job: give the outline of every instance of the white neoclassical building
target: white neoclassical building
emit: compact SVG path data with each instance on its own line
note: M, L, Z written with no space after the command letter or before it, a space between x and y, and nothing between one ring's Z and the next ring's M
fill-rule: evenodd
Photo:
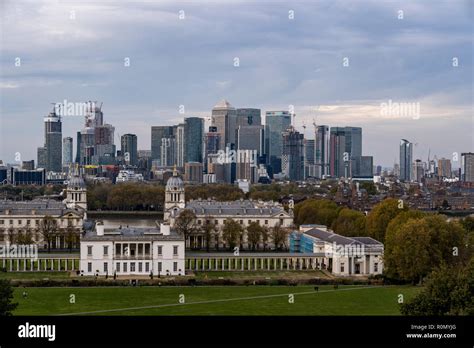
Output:
M101 222L97 222L94 230L85 233L81 240L80 257L80 270L82 275L124 275L128 276L169 275L185 275L185 253L184 238L178 234L166 224L155 227L140 228L136 227L118 228L107 230Z
M346 237L335 233L322 225L302 225L298 231L294 231L290 236L290 252L297 252L314 255L320 269L326 269L336 275L342 276L373 275L382 274L383 270L383 260L384 246L381 242L369 237Z
M48 199L36 199L29 201L14 201L8 200L0 201L0 244L9 244L31 242L38 244L41 248L47 248L47 244L44 239L43 222L46 216L52 217L55 222L53 237L50 243L53 249L67 248L71 242L74 248L79 247L79 238L83 226L83 222L86 217L87 201L87 192L85 183L81 177L75 176L70 181L65 192L67 197L62 201Z
M199 231L199 227L210 220L216 227L219 232L215 237L214 245L217 244L222 245L222 229L227 219L231 219L239 223L245 228L252 222L256 222L262 226L269 228L275 227L277 225L285 228L289 228L293 226L293 214L286 212L283 206L277 202L268 202L257 200L218 201L210 199L204 200L198 199L185 202L185 189L183 180L177 174L175 169L173 176L168 180L165 191L164 218L173 227L180 213L185 209L191 210L196 216L196 223L198 228L198 232L190 236L191 240L187 241L188 245L192 245L199 248L204 246L204 237ZM243 243L247 242L245 237Z

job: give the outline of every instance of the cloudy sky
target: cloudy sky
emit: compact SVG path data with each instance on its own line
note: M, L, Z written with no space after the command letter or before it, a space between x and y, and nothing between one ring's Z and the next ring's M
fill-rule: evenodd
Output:
M249 1L134 1L39 1L2 0L0 7L1 32L0 45L0 158L13 164L17 151L23 160L36 159L36 148L43 143L43 118L52 108L51 102L96 100L103 102L104 120L116 127L116 145L120 134L133 133L138 135L139 149L150 149L150 126L175 124L187 116L209 117L213 106L223 97L236 107L256 107L264 110L287 110L293 104L295 113L294 124L310 138L314 138L312 122L333 126L363 126L363 154L374 156L374 163L391 167L398 158L398 141L403 137L415 143L415 157L426 159L430 150L432 156L452 158L453 152L474 151L473 92L473 1L437 1ZM83 126L83 118L78 116L63 117L63 136L73 136ZM405 114L382 108L389 100L393 103L418 103L420 113ZM180 104L184 106L184 115L179 112Z

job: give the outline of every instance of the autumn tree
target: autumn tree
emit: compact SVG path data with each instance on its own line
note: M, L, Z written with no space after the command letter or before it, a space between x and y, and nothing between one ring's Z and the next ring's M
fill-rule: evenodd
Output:
M178 216L175 221L175 225L174 226L177 231L184 236L185 241L187 241L189 237L192 233L196 232L196 215L192 210L188 209L183 209Z
M244 230L242 226L236 221L232 219L227 219L226 218L225 223L223 228L222 237L224 241L229 247L231 251L237 244L240 240Z
M39 229L43 239L46 244L47 242L48 252L50 252L51 248L51 244L58 232L58 228L56 219L55 219L51 216L47 215L41 220L40 221L40 225Z
M0 279L0 316L8 316L12 315L12 311L15 310L18 304L13 302L14 297L13 293L13 289L9 280L5 279Z
M263 227L258 223L254 221L250 223L247 227L247 239L249 244L252 248L252 250L255 250L259 243L262 236L263 231Z
M263 250L266 250L267 244L270 236L270 232L268 228L269 227L263 226L262 225L261 238L263 245Z
M388 225L392 219L402 212L408 209L404 203L395 199L386 199L374 207L367 217L366 222L367 235L383 243L384 243L386 230Z
M310 199L297 204L294 210L294 220L297 225L308 224L320 224L328 226L331 226L334 220L337 218L339 210L341 209L337 204L331 201L324 199L320 200Z
M366 230L366 216L361 212L357 211L347 208L343 208L339 213L337 217L333 222L331 228L334 232L342 235L350 237L355 236L365 236Z

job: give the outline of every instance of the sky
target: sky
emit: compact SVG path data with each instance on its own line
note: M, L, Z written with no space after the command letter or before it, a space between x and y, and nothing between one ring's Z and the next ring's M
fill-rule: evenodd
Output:
M0 160L7 162L36 159L36 149L44 143L43 119L53 108L52 103L65 101L79 103L89 100L103 102L104 121L115 126L115 143L120 145L119 136L126 133L138 134L138 149L150 149L151 125L174 125L186 117L197 116L209 118L214 105L225 98L235 107L252 107L267 110L294 110L294 126L309 138L314 138L314 124L334 126L358 126L363 128L363 155L374 155L374 164L390 167L399 160L399 141L403 138L415 143L414 157L426 160L428 155L452 159L456 168L460 152L474 151L473 68L473 0L386 1L297 1L256 0L238 1L128 1L2 0L0 5ZM63 116L63 136L74 136L83 125L83 116ZM397 103L409 103L414 107L405 113L393 106Z

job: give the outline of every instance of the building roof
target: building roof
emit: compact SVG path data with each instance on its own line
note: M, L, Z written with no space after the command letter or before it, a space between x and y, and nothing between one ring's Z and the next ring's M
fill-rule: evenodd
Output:
M227 100L223 99L217 103L213 108L214 109L234 109L234 108Z
M62 216L71 213L82 216L84 211L77 209L72 209L67 207L65 203L58 201L46 199L38 199L30 201L14 201L8 200L0 201L0 215L7 215L7 210L10 215L40 215Z
M176 168L174 168L173 173L173 174L168 180L166 186L166 190L180 190L184 189L184 183L182 179L178 176Z
M263 202L247 200L228 201L223 202L212 200L194 200L186 204L186 208L191 210L198 215L207 215L211 216L228 215L257 216L275 216L283 213L285 217L289 215L279 203L269 202Z
M84 189L86 188L86 185L84 179L80 176L72 176L68 183L68 188L72 188L77 189L77 188Z
M173 229L170 230L170 235L163 235L161 232L159 227L129 227L125 228L104 229L104 235L98 236L96 230L88 231L82 237L81 241L154 241L158 240L169 241L184 241L184 237L175 230Z
M303 233L313 237L314 237L322 241L331 243L335 242L336 244L345 245L354 245L379 246L383 246L382 243L370 237L346 237L335 233L331 231L325 231L315 228Z

